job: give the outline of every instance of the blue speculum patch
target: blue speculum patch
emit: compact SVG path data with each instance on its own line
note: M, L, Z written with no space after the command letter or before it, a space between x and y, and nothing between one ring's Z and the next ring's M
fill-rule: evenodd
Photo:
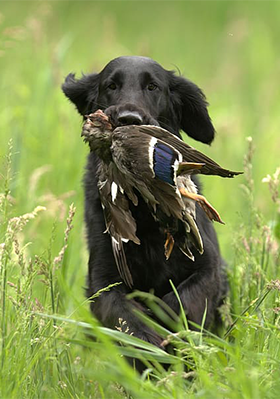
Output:
M154 171L157 178L172 185L175 185L174 178L174 170L173 166L175 161L178 157L176 153L168 146L162 143L157 142L154 147L153 159L154 167Z

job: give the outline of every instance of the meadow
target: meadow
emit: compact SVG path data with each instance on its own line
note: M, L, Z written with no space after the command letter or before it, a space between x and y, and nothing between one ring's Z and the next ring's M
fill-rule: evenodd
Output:
M279 190L280 168L279 154L280 144L279 80L280 72L280 2L201 1L197 2L177 1L0 1L0 329L0 398L156 398L247 399L278 398L280 393L280 199ZM108 61L120 55L144 55L155 59L167 69L176 70L198 84L206 93L210 106L209 111L217 131L216 139L210 148L184 136L187 142L206 153L227 168L244 171L244 175L231 180L208 177L201 178L206 196L219 212L226 224L216 227L223 256L227 260L230 294L221 311L225 326L218 336L207 331L191 332L183 316L176 335L164 330L167 342L172 342L176 353L169 354L119 331L111 331L100 326L89 313L89 302L85 297L87 254L83 217L83 172L88 149L80 138L81 119L59 89L68 72L85 73L101 70ZM126 362L123 355L133 355L147 361L148 371L140 377ZM161 361L172 364L167 371L162 367Z

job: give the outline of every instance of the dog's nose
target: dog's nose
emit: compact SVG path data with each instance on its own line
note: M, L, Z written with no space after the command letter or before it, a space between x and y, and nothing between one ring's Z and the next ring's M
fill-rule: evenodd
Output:
M143 124L143 120L141 116L138 112L134 111L121 111L118 117L118 121L120 125L139 125Z

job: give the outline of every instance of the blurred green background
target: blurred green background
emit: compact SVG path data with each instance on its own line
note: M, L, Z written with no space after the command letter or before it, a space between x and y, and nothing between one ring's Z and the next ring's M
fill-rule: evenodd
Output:
M11 193L13 205L11 216L31 211L38 204L48 208L25 231L22 242L33 241L28 250L31 254L39 253L47 248L55 225L56 236L50 249L56 254L63 244L63 231L69 203L74 202L77 208L68 251L64 260L65 276L78 297L82 300L87 266L87 256L83 223L83 196L82 181L87 149L80 137L81 119L61 92L60 85L68 72L85 73L101 70L112 58L122 55L143 55L155 59L167 69L178 70L203 89L210 104L209 111L217 131L216 139L210 148L185 137L190 144L203 151L227 168L243 170L243 156L247 150L246 137L251 136L255 147L253 163L254 193L256 204L263 214L267 224L273 219L276 210L266 185L261 182L263 177L274 172L279 163L280 135L280 92L279 88L280 66L279 38L280 34L280 2L258 2L202 1L196 2L170 1L75 1L30 2L0 1L0 155L3 164L9 140L13 140L13 155ZM248 217L248 201L241 188L245 180L242 176L231 181L212 177L203 178L204 193L220 213L227 225L217 227L222 251L230 266L234 266L232 242L232 235Z

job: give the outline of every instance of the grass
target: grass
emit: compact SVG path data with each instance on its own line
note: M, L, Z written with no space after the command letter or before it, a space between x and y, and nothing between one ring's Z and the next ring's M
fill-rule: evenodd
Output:
M274 174L279 164L279 91L277 85L280 67L278 53L280 26L278 19L280 5L276 2L0 2L0 9L0 174L0 322L1 350L0 397L5 398L220 398L278 398L280 389L279 320L280 316L279 283L279 255L280 223L279 174ZM137 340L128 334L108 330L98 325L89 312L89 304L84 296L87 256L83 223L83 196L81 183L87 149L80 138L81 121L60 91L60 84L69 71L98 71L113 57L125 54L142 54L156 59L168 69L176 68L203 87L211 104L210 112L217 131L217 139L211 148L187 140L229 169L245 170L244 176L227 181L213 177L203 178L204 192L226 222L226 226L217 226L222 253L227 260L231 294L222 311L226 327L220 337L206 332L194 333L185 328L184 319L176 335L164 330L166 341L174 344L176 357ZM141 357L152 367L140 378L123 360L125 353ZM171 369L165 372L159 361L172 363ZM122 320L119 329L127 329Z

